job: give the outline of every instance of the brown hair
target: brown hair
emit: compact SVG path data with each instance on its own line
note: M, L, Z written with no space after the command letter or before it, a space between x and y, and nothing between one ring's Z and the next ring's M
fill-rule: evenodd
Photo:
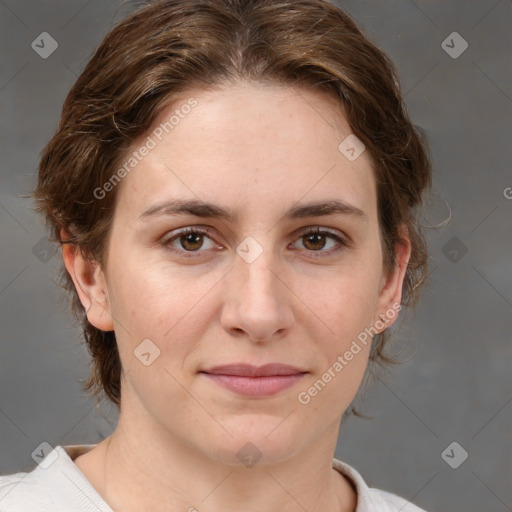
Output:
M395 262L395 244L401 242L401 227L405 226L412 245L412 251L403 286L403 305L416 304L418 287L425 281L427 273L427 250L417 215L423 192L432 185L428 144L421 131L411 123L404 104L396 71L390 59L367 39L349 16L325 0L158 0L137 9L107 35L71 89L65 101L58 130L43 151L39 167L38 185L33 193L37 212L44 215L53 241L60 242L61 227L71 234L69 242L76 243L85 256L105 267L107 242L117 195L116 187L99 201L92 192L110 180L135 139L147 132L158 114L181 92L198 87L208 88L240 80L305 86L325 92L342 106L353 133L364 143L374 162L377 185L379 223L384 256L383 269L389 273ZM82 390L98 395L103 391L116 406L120 408L121 366L114 331L104 332L90 324L70 276L63 265L59 283L71 296L71 308L82 329L92 360L92 371ZM373 338L370 360L381 365L395 361L383 353L390 334L386 330Z

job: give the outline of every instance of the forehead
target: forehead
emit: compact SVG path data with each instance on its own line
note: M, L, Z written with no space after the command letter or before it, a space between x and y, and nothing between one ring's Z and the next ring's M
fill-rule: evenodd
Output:
M329 192L331 198L339 194L359 207L368 209L375 198L375 188L371 158L366 150L352 162L341 152L339 146L352 132L339 103L324 93L297 86L238 84L207 90L192 90L182 93L160 112L150 129L132 145L132 151L139 152L144 146L149 147L122 181L118 201L120 209L129 203L131 207L125 213L134 217L154 203L173 198L216 199L227 206L261 209L262 201L269 206L274 203L295 203L302 197L308 200L321 199Z

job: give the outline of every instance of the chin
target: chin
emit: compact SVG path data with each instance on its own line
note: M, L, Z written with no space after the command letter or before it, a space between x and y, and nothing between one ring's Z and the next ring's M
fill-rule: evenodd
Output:
M301 450L300 439L304 439L304 435L299 435L300 433L290 431L290 425L285 425L288 420L283 422L283 418L269 417L261 419L261 415L244 415L244 422L239 418L228 425L224 422L221 423L231 435L226 434L217 438L217 444L213 439L209 450L211 458L226 465L250 468L254 466L260 467L277 464L288 459Z

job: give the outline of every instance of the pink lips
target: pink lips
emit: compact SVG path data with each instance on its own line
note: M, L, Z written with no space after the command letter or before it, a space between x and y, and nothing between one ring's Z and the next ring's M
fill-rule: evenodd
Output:
M261 397L274 395L292 386L302 378L307 372L291 366L277 363L271 363L260 367L256 367L251 365L239 364L219 366L206 370L200 372L218 384L236 393L253 397Z

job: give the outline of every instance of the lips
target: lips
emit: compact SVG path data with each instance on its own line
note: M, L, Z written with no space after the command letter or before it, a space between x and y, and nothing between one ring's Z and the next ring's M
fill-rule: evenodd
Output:
M278 394L298 383L308 372L292 366L279 363L271 363L259 367L243 364L237 364L218 366L199 372L210 380L227 390L238 395L242 395L248 398L260 398L270 397Z
M279 363L270 363L258 367L241 363L239 364L234 364L218 366L200 372L215 375L226 375L244 377L254 377L281 376L287 376L307 373L307 372L293 366Z

